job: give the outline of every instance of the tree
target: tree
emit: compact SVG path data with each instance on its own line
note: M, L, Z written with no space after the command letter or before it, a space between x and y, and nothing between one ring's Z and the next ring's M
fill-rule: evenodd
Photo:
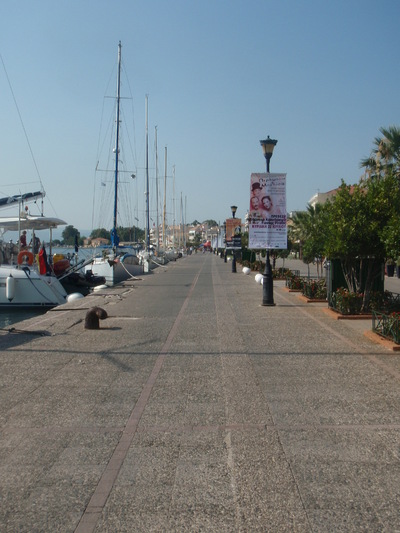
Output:
M371 179L354 186L347 185L343 182L332 202L325 204L324 209L329 219L326 236L325 247L326 255L332 259L336 258L340 260L343 272L348 288L352 292L359 292L364 291L362 310L367 310L374 281L381 273L382 265L389 254L400 254L400 232L397 228L400 217L400 196L398 180L392 174L388 174L379 180Z
M389 172L382 181L378 185L374 183L370 185L372 195L376 194L376 200L383 211L380 215L385 219L379 232L379 237L384 247L385 259L397 259L400 254L400 176L396 176Z
M314 206L307 204L307 210L298 212L294 215L292 220L293 224L292 228L290 232L290 237L294 240L298 241L300 245L301 257L307 265L317 259L317 263L318 271L324 254L325 235L327 222L323 204L317 204Z
M144 239L145 232L141 229L134 226L130 227L117 227L117 233L121 242L137 242ZM111 241L111 236L109 231L103 228L97 228L92 231L90 235L90 239L103 238Z
M193 245L196 249L201 243L201 235L199 233L195 233L193 244Z
M317 204L314 209L308 206L306 212L298 212L293 218L293 225L289 236L295 241L299 242L306 262L320 255L325 255L331 259L339 259L348 289L352 292L363 292L362 312L367 310L375 280L381 275L383 262L388 259L394 259L400 256L400 128L392 127L379 129L383 136L375 139L371 156L361 161L361 165L367 169L367 176L359 184L350 186L343 181L334 198L322 206Z
M213 227L218 226L218 223L216 221L212 219L208 219L203 222L204 225L208 225L209 228Z
M139 240L144 240L144 236L145 234L144 230L138 228L134 226L130 227L118 227L117 229L117 233L119 237L121 242L136 242Z
M396 177L400 177L400 127L391 126L387 128L380 128L380 131L383 137L376 137L374 141L374 147L371 152L370 156L361 160L360 166L366 168L366 171L368 178L375 179L381 179L390 173Z
M102 238L109 240L111 239L110 235L110 231L109 231L104 228L99 228L95 229L91 232L90 237L91 239Z
M75 240L80 238L80 234L78 230L71 225L69 225L63 230L62 235L64 245L73 245L75 244Z
M244 249L248 248L249 233L245 231L246 232L241 233L241 243L242 249Z

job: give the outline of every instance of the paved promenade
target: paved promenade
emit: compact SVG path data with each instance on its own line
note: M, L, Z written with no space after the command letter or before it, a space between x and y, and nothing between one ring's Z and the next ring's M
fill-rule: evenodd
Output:
M182 259L143 278L63 306L37 318L15 325L16 333L0 332L0 529L1 533L176 532L400 532L400 355L367 338L362 331L370 328L370 321L334 320L325 310L326 304L308 304L296 294L287 292L282 281L274 284L275 307L261 307L262 289L251 276L231 272L231 265L212 254L197 254ZM109 316L98 331L84 329L83 322L87 309L97 304L105 309Z

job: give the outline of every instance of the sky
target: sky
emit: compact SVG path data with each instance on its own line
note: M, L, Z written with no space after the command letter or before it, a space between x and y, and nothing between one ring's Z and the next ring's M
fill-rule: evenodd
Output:
M40 181L46 192L45 215L58 216L84 233L102 224L94 213L98 175L95 171L99 156L103 109L114 94L118 44L121 40L124 77L122 94L133 118L126 121L132 165L124 160L124 169L137 175L119 194L125 204L129 198L132 223L145 227L145 101L148 94L149 173L152 223L155 219L155 129L157 125L159 205L163 203L165 152L167 146L167 218L187 221L213 219L221 223L231 215L230 205L238 206L236 216L244 218L249 204L251 172L265 172L265 161L259 141L269 136L278 140L271 161L270 172L287 173L287 211L304 210L312 195L339 187L342 179L347 183L357 183L361 175L360 160L369 155L381 127L400 126L399 69L400 31L400 2L396 0L336 0L332 3L321 0L92 0L21 0L9 2L0 1L0 197L36 189Z

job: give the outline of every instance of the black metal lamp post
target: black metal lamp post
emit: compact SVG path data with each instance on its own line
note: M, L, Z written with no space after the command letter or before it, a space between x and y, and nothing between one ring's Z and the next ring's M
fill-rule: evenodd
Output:
M260 143L262 147L264 155L266 159L266 170L268 174L270 171L270 160L272 156L274 148L278 141L273 139L272 138L271 140L269 136L265 140L261 140Z
M270 261L269 250L267 247L266 254L266 260L265 269L263 275L263 297L262 306L275 306L273 295L273 277L271 264ZM270 171L270 160L272 156L274 148L278 141L273 139L272 140L268 135L267 139L260 141L266 161L266 170L268 174Z
M232 251L232 273L236 273L237 272L236 265L236 253L234 248ZM237 206L231 206L232 218L235 218L235 215L237 210Z
M224 241L225 245L224 256L224 261L226 264L227 260L227 256L226 239L226 222L224 222Z

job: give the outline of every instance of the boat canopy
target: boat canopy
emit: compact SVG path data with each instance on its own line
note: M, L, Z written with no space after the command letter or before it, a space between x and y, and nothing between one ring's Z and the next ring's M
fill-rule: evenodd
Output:
M33 215L24 215L20 217L0 217L0 227L4 232L8 231L29 230L43 230L57 227L61 225L66 225L67 223L60 219L52 217L39 216Z
M28 193L0 198L0 208L3 207L7 207L13 204L22 202L31 201L35 200L39 198L43 198L45 196L45 192L43 191L36 191L38 192Z

